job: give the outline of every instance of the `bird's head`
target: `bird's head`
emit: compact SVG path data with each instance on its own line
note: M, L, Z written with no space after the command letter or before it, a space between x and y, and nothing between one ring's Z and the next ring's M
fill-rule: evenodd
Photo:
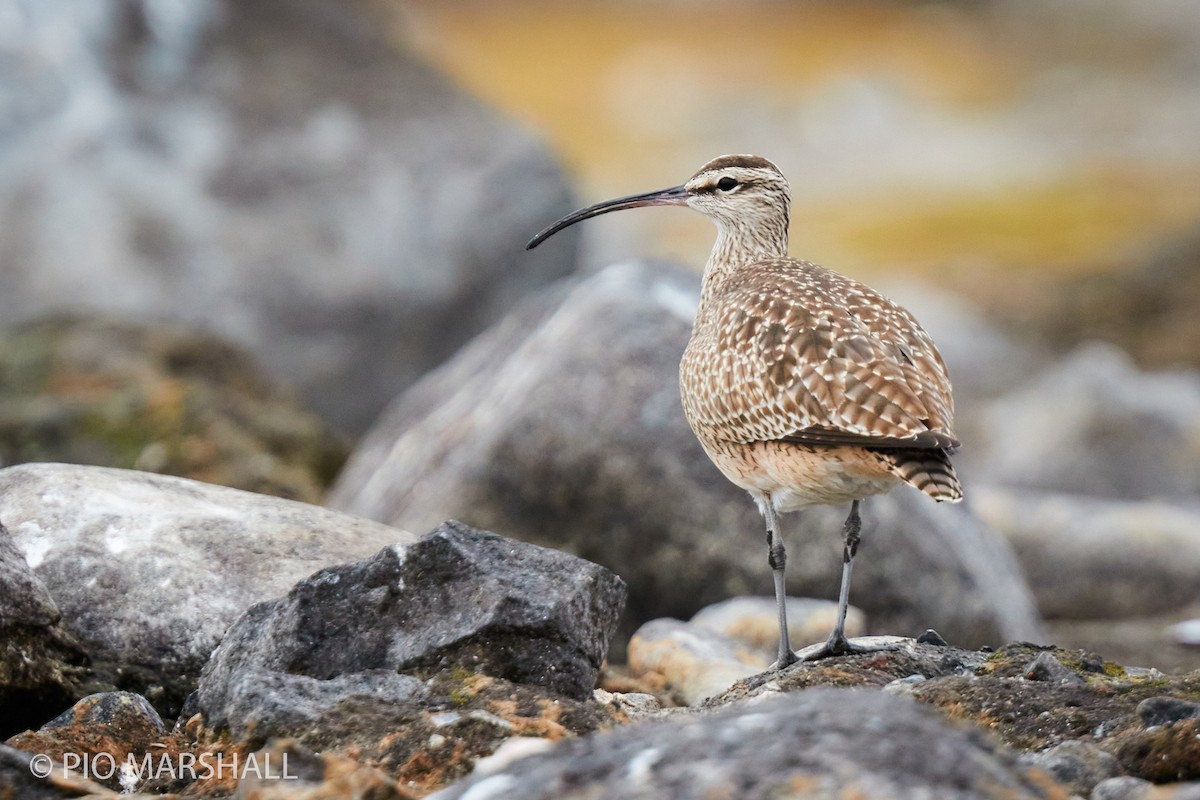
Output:
M656 205L687 205L714 220L722 237L730 239L730 244L744 244L746 250L769 254L786 254L788 224L790 209L790 187L779 169L767 159L751 155L727 155L715 159L704 165L684 184L656 191L608 200L571 213L535 235L526 246L532 249L560 230L594 216L624 209Z

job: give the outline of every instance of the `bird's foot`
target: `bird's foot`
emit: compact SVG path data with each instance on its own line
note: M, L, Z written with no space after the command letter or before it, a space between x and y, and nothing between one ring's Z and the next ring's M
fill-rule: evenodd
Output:
M780 655L778 659L767 667L765 671L767 673L778 671L799 662L801 660L796 653L789 648L785 652Z
M845 655L870 653L893 650L897 649L898 645L892 637L866 637L875 641L867 643L853 641L836 632L823 643L812 645L797 651L794 655L798 661L810 662L832 657Z

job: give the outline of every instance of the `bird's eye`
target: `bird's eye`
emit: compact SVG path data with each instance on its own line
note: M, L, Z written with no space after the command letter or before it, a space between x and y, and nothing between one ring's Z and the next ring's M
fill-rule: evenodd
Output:
M720 179L717 183L717 187L719 190L727 192L732 190L738 186L738 182L735 178L726 176Z

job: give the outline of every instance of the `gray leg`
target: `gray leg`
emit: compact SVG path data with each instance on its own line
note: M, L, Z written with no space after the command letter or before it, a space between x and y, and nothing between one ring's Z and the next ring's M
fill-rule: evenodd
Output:
M860 541L861 521L859 513L860 501L854 500L843 528L844 543L842 579L839 595L838 618L834 629L825 643L803 649L797 656L800 660L809 661L850 653L865 653L891 649L895 646L888 644L871 646L851 643L845 636L844 628L848 607L849 589L854 558Z
M768 561L773 573L774 585L777 604L777 613L780 632L777 661L767 669L780 669L794 663L797 659L790 646L786 615L786 593L785 578L786 550L781 533L777 514L769 498L759 504L767 527Z
M854 500L843 528L844 547L842 576L839 597L837 622L825 645L833 655L848 652L852 649L845 636L844 629L848 607L849 589L854 559L861 536L861 518L859 514L859 500Z

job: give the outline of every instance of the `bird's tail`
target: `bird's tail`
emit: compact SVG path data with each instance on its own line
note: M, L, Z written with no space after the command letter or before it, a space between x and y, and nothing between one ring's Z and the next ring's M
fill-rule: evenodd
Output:
M902 450L889 453L892 462L891 469L896 476L928 495L938 502L959 502L962 498L962 489L958 478L944 450L932 449L930 450Z

